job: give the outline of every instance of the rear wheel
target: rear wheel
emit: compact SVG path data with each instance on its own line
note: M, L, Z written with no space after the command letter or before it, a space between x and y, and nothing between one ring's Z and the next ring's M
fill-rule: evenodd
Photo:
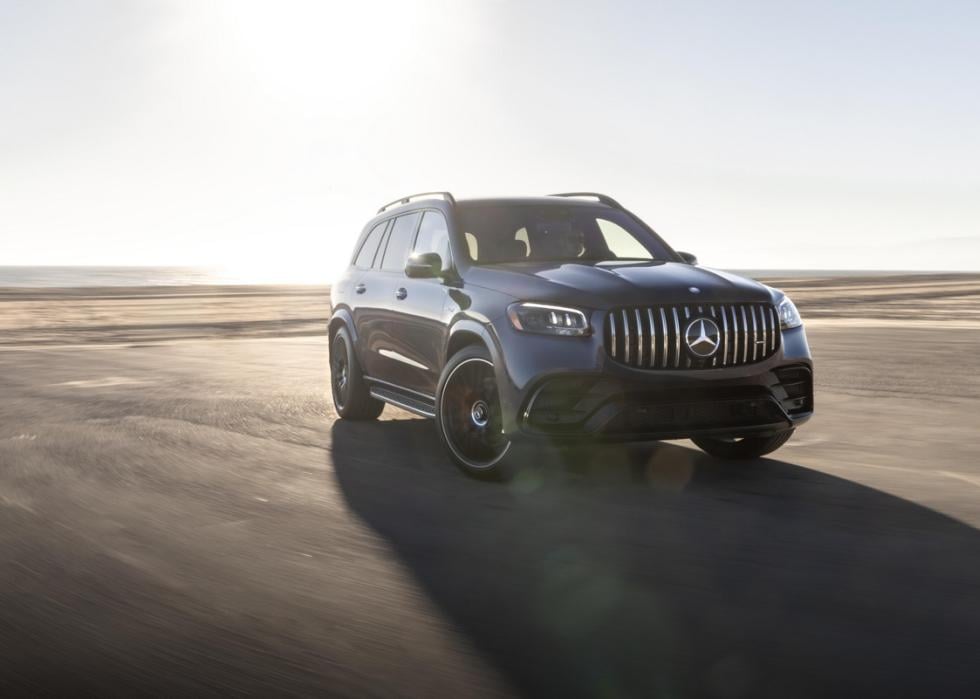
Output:
M355 355L349 333L344 326L335 331L331 344L330 353L331 386L334 405L341 418L351 420L375 420L384 410L384 402L371 397Z
M691 439L695 444L710 455L725 459L752 459L773 452L787 442L793 433L793 428L767 436L729 437L725 438L711 437L697 437Z
M439 385L436 404L436 425L441 440L455 463L470 476L488 479L502 479L511 476L508 460L513 445L503 432L502 416L493 364L487 349L470 345L452 357L444 370Z

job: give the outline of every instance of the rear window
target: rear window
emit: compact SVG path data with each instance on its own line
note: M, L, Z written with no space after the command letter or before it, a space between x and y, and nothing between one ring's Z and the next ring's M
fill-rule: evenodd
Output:
M418 212L400 216L396 219L389 236L381 268L386 271L403 271L408 257L408 252L421 214Z
M388 222L386 221L375 226L367 236L356 257L354 263L355 266L362 269L367 269L372 266L377 250L386 226Z

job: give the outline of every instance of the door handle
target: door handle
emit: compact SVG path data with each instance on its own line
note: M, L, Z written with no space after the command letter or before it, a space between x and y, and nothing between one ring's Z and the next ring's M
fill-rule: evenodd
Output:
M355 292L358 294L362 294L366 292L366 288L365 284L361 283L360 283L355 286Z
M404 288L399 288L395 293L396 299L402 300L407 297L407 290Z

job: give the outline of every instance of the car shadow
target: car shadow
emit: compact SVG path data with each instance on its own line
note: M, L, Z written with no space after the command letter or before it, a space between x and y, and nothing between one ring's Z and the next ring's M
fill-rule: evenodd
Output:
M919 505L860 484L775 458L725 464L694 449L667 443L641 449L612 446L581 447L561 455L541 447L511 484L490 484L469 480L448 464L429 421L411 419L368 423L335 422L332 429L332 461L341 491L354 512L389 542L424 591L519 692L534 696L942 696L973 695L980 679L980 540L975 529Z

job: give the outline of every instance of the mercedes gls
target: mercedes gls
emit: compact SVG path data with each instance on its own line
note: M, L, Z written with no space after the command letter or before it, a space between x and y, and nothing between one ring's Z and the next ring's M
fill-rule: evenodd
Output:
M640 219L607 195L574 193L538 197L456 200L448 191L404 197L385 206L365 226L346 270L332 287L329 331L332 396L342 419L375 419L388 403L435 420L437 432L452 459L468 474L480 477L508 476L515 465L513 445L535 440L653 440L688 438L711 455L727 459L753 458L778 449L813 412L812 359L798 310L782 292L739 276L698 266L694 255L676 251Z

